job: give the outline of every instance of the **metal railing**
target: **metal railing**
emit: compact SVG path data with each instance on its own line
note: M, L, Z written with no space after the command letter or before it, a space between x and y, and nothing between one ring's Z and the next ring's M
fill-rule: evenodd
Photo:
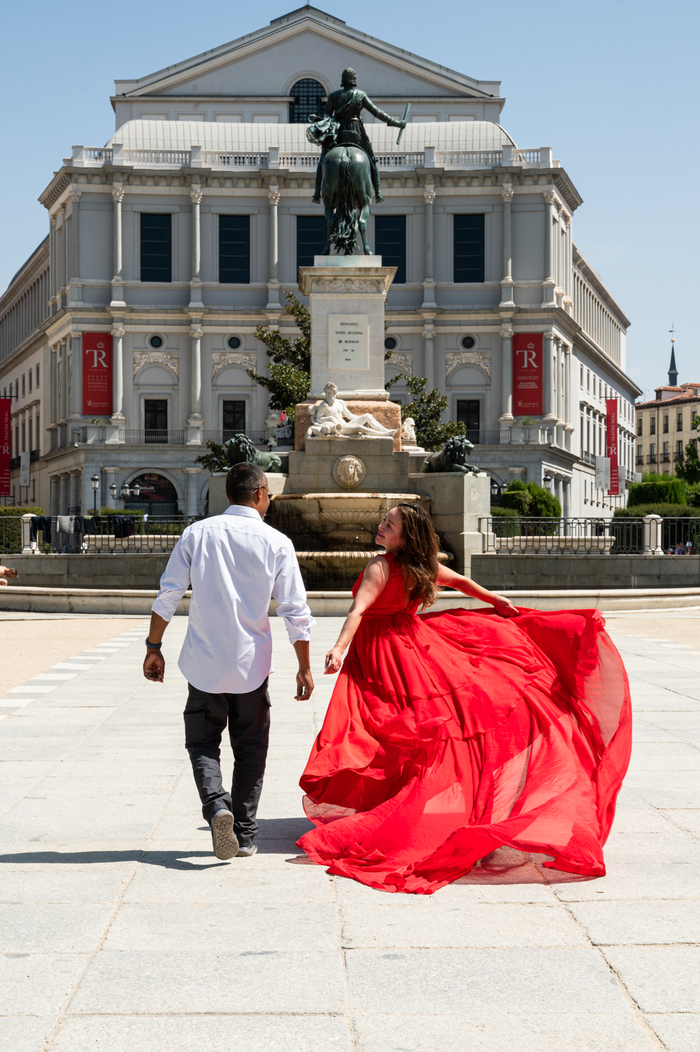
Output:
M479 519L484 553L509 554L624 555L628 554L665 555L696 554L700 551L700 517L663 517L650 515L645 517L581 518L494 516Z
M185 430L135 429L120 429L119 434L119 441L128 444L158 444L185 445Z

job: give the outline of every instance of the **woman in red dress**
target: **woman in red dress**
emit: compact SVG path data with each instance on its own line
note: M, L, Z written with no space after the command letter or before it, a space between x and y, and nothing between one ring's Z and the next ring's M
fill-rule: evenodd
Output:
M631 713L628 682L622 660L605 631L603 617L595 610L541 612L518 608L437 562L438 539L423 509L405 502L390 511L378 529L377 541L386 551L372 559L353 590L354 601L336 644L326 657L326 673L338 672L346 646L350 648L301 781L306 814L316 827L297 842L312 859L335 873L385 891L429 894L469 872L479 860L500 846L549 855L552 868L588 876L604 875L603 847L613 822L616 798L628 765L631 741ZM438 586L448 586L490 604L494 610L464 609L418 614L418 608L433 604Z

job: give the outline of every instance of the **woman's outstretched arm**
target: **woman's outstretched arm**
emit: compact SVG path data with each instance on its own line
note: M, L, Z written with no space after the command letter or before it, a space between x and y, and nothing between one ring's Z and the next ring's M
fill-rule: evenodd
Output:
M362 615L376 600L386 586L389 576L389 566L384 556L376 556L367 565L360 587L341 630L336 644L327 654L325 660L325 674L332 674L339 671L342 661L342 655L352 640L359 626Z
M518 613L517 608L505 597L492 593L472 580L448 568L441 565L439 570L437 584L442 587L449 587L493 606L497 613L501 616L513 616Z

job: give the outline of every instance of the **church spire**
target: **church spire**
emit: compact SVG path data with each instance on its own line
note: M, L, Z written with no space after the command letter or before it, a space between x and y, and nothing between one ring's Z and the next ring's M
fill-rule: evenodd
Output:
M675 339L674 337L675 327L674 325L670 331L672 335L671 346L671 355L668 376L669 386L673 387L677 386L678 371L676 367L675 358Z

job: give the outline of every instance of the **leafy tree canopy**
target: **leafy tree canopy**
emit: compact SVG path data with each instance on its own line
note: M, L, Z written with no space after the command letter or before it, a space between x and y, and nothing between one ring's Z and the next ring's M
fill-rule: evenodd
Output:
M448 405L448 400L437 390L426 391L427 379L414 376L403 377L400 373L385 385L387 389L404 378L412 400L402 407L402 421L410 418L414 419L417 443L428 451L440 450L450 438L456 435L466 435L464 423L440 422L440 417Z
M300 335L294 338L285 337L277 330L268 329L263 326L256 327L255 336L266 346L268 356L271 360L268 366L269 375L262 375L253 370L247 370L249 376L270 393L270 409L285 411L291 424L294 420L295 405L306 400L310 387L310 352L311 330L309 310L291 293L285 293L285 312L295 319Z

